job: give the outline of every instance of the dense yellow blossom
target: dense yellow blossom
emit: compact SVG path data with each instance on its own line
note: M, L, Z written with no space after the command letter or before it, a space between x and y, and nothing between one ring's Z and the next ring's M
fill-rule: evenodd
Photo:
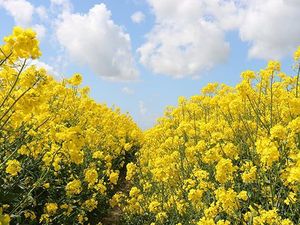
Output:
M97 182L98 178L98 174L96 169L94 168L89 168L91 169L87 169L85 172L85 181L88 182L89 186L93 185Z
M9 215L7 214L3 214L3 209L4 208L0 207L0 224L3 225L9 225L10 221L11 220Z
M57 204L55 203L46 203L45 206L45 212L49 214L49 215L54 214L55 214L58 208Z
M17 224L75 224L101 224L101 219L110 207L121 209L123 224L149 224L153 225L174 224L221 225L238 224L257 225L261 224L284 225L299 224L300 194L300 103L299 72L300 48L295 52L296 76L289 76L281 71L281 64L276 61L270 61L265 68L257 72L248 70L241 73L242 81L233 88L224 84L210 83L202 89L201 94L189 98L179 97L177 107L167 107L164 115L154 127L142 133L129 116L121 113L119 108L111 109L105 105L96 103L89 96L89 87L81 87L82 76L76 73L70 78L59 81L47 74L46 70L27 65L28 60L38 58L41 54L35 32L29 29L16 27L11 35L4 38L4 44L0 46L0 78L1 82L0 109L0 225Z
M19 58L30 58L35 59L42 55L41 54L41 53L38 46L39 42L36 38L36 34L33 30L29 29L25 29L25 30L20 27L14 27L12 35L8 36L4 38L5 45L1 49L8 55L12 53L13 53L12 58L18 57Z
M189 99L182 97L178 97L178 107L167 107L165 114L154 127L146 131L142 148L137 154L137 161L134 175L129 177L133 187L123 202L123 212L129 221L138 218L142 221L146 220L148 224L220 224L299 224L300 168L300 116L299 79L298 73L300 56L299 49L295 52L296 67L296 76L289 76L281 71L280 61L270 61L265 68L257 72L248 70L241 73L241 82L234 87L230 87L224 84L210 83L202 89L201 94L193 96ZM144 210L128 210L137 205ZM143 198L139 201L137 197L142 194ZM158 219L162 214L163 220Z
M5 37L0 48L0 78L1 82L0 99L0 143L1 147L0 156L0 207L8 205L0 216L0 222L7 225L7 221L1 221L2 215L6 218L12 218L12 223L29 224L33 223L50 224L73 224L75 220L84 223L100 223L104 213L109 208L109 204L115 193L120 171L125 169L135 152L141 147L142 133L128 114L122 114L120 109L116 107L112 109L103 104L98 103L89 97L89 87L80 87L82 80L82 76L76 72L72 77L58 81L44 70L30 65L32 59L37 59L41 54L35 32L29 29L24 29L16 27L11 35ZM130 175L134 175L133 166Z
M136 168L137 168L135 164L133 163L128 163L126 167L127 168L126 179L127 180L131 180L133 176L134 176L136 172Z
M8 160L6 163L6 172L12 176L14 176L18 175L18 174L21 170L21 166L19 161L14 159L15 160Z
M230 159L222 159L217 163L216 168L216 180L221 183L224 183L233 179L233 174L235 171L236 170L233 165Z
M98 201L93 198L86 200L83 205L84 205L85 208L90 212L97 208L98 202Z
M110 182L113 184L117 184L119 176L119 172L112 172L109 177Z
M81 181L79 180L74 180L70 182L66 185L65 189L68 196L69 195L73 195L80 194L80 193L82 190Z

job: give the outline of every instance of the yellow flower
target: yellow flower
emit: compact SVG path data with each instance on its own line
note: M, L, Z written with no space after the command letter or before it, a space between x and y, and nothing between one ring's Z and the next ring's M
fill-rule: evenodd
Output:
M13 30L13 34L4 38L4 42L6 43L8 48L13 49L13 51L14 55L12 56L23 58L30 58L35 59L41 56L41 53L38 46L39 42L36 38L36 34L33 30L29 29L23 29L20 27L15 27Z
M50 184L48 183L46 183L42 186L47 189L50 187Z
M157 221L162 222L167 218L167 216L166 212L159 212L158 214L157 212L156 219Z
M293 204L297 201L297 198L295 193L294 192L290 192L288 196L284 201L284 203L288 205Z
M77 73L73 75L68 81L68 83L74 86L77 86L81 84L82 80L82 76L79 74Z
M34 212L30 210L26 210L24 213L25 218L30 218L28 219L35 220L36 218L36 216Z
M296 51L295 50L294 56L294 60L297 61L300 59L300 45Z
M58 207L56 203L46 203L45 206L45 212L49 214L50 215L51 215L55 214L58 208Z
M158 211L160 209L158 209L160 205L161 204L157 201L153 201L149 204L148 209L149 207L149 211L154 213Z
M248 70L246 71L245 71L241 73L241 77L246 80L250 80L255 78L256 76L254 71Z
M238 209L239 205L238 201L237 200L238 195L237 194L234 190L230 188L227 190L223 188L218 188L215 192L216 198L218 202L222 208L226 213L231 214L235 212Z
M19 161L14 159L15 160L8 160L6 163L6 173L11 174L9 175L14 176L18 175L18 174L21 170L21 165Z
M131 149L132 145L133 144L127 143L124 145L124 149L127 151Z
M90 185L88 186L93 185L97 182L98 178L98 174L96 169L94 168L89 168L91 169L87 169L85 172L85 176L84 180Z
M218 86L218 83L209 83L203 88L202 89L202 93L205 94L211 94L215 92Z
M119 204L123 196L124 195L120 192L117 192L117 193L113 195L113 196L110 200L109 202L112 208L113 207L114 207Z
M115 185L117 184L119 175L119 174L118 170L117 172L112 172L109 177L110 182Z
M135 197L139 195L140 191L137 187L132 187L129 193L130 198L131 197Z
M201 218L199 222L198 221L197 225L215 225L215 223L213 219L204 217L202 218Z
M247 191L241 191L238 195L237 197L240 199L245 201L248 200L248 196Z
M86 200L83 205L86 209L90 212L97 208L98 202L98 201L93 198Z
M224 183L233 179L233 174L236 170L236 169L233 165L231 160L229 159L224 159L222 158L218 163L216 166L216 174L215 176L217 181L218 181L223 184Z
M126 167L127 171L126 176L126 180L128 180L128 181L132 179L136 172L136 168L137 168L135 164L133 163L128 163Z
M277 138L281 140L284 140L286 137L286 128L281 125L277 124L279 125L274 125L276 126L272 127L270 131L272 139L273 138Z
M255 181L256 179L256 172L257 170L255 165L254 167L252 162L247 162L242 166L242 170L244 171L242 175L242 179L244 183L251 183Z
M261 138L263 139L259 139L256 143L256 150L260 155L261 162L266 168L270 168L273 164L273 163L278 161L280 156L278 149L274 143L267 138Z
M67 184L65 188L67 195L70 195L68 196L73 195L80 194L81 190L82 192L81 182L80 180L76 180L76 179L72 181Z
M227 220L219 220L217 223L217 225L230 225L231 223Z
M277 213L277 209L273 209L271 210L260 210L260 215L253 218L253 223L254 225L267 224L280 224L281 218Z
M3 210L1 206L0 209L0 224L3 225L9 225L10 223L11 218L10 217L8 214L3 214Z
M280 62L276 61L269 61L268 64L267 69L273 71L280 71Z
M192 189L189 191L188 198L192 203L197 204L199 202L201 202L202 194L203 196L203 191L198 189L194 190L196 189Z
M94 152L92 157L95 159L102 159L103 157L103 152L101 151L98 151Z

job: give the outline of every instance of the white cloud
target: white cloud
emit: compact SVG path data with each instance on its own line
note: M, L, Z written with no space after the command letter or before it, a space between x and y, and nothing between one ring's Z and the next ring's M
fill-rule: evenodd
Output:
M128 87L123 87L121 90L122 92L128 95L133 95L135 93L134 90Z
M253 58L269 59L274 58L278 59L292 52L300 43L300 27L298 23L299 19L300 0L267 0L263 1L257 0L252 0L247 3L242 22L240 26L240 36L242 40L250 43L251 44L249 52L249 56Z
M59 42L67 51L72 59L77 62L88 65L95 73L103 78L110 80L135 80L138 76L133 57L131 54L131 45L130 36L122 30L122 28L114 23L111 18L111 13L104 4L99 4L90 9L87 14L78 14L64 13L58 22L56 28L56 35Z
M298 24L300 1L298 0L253 0L249 1L245 0L202 0L206 2L206 11L212 15L214 22L220 26L224 31L231 30L238 30L241 40L250 44L248 54L251 58L270 59L279 59L292 52L300 43L300 27Z
M131 15L131 20L135 23L140 23L144 21L145 19L145 15L140 11L138 11L134 13Z
M229 50L229 44L224 41L222 29L214 23L204 18L205 14L203 1L195 0L167 0L163 1L157 0L148 0L156 17L156 23L153 29L147 35L147 41L137 50L140 54L140 62L144 65L148 67L157 74L162 74L169 75L176 78L180 78L188 76L194 77L198 77L202 71L210 69L216 64L220 63L226 60Z
M46 33L46 29L45 26L44 26L40 24L36 24L32 26L32 29L37 33L37 37L40 41L41 40L45 37Z
M48 15L47 10L44 6L39 6L35 8L35 12L36 12L40 19L44 21L48 19Z
M14 18L16 25L27 27L31 24L33 13L34 15L34 7L32 4L25 0L0 0L0 8L1 6Z
M168 75L177 78L189 76L198 78L203 70L207 70L227 59L229 50L229 45L224 38L227 31L236 31L240 34L241 41L249 43L249 57L254 58L266 59L275 58L280 58L292 52L300 43L300 27L298 24L300 0L252 0L250 1L244 0L147 0L150 6L156 19L155 25L152 29L146 36L146 42L137 50L140 55L140 62L147 67L151 69L154 73Z
M42 14L45 18L46 14L44 7L42 6L36 8L29 2L25 0L0 0L0 7L3 7L13 18L17 26L21 26L26 28L30 27L37 32L37 35L40 40L45 36L46 32L46 28L41 24L33 24L32 22L34 14L37 13L41 19Z
M147 112L148 111L146 107L144 102L143 101L139 101L139 111L141 115L145 115Z

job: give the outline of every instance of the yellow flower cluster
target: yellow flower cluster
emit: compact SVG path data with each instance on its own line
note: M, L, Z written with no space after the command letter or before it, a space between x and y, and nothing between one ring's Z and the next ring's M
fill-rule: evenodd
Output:
M294 78L281 72L280 62L270 61L266 68L257 73L253 71L246 71L241 74L242 81L234 88L223 84L212 83L203 88L201 94L193 96L188 100L181 96L178 101L178 107L168 107L156 126L145 132L143 146L138 155L133 174L132 165L128 165L127 178L132 181L132 187L128 195L119 200L127 221L144 221L144 224L195 224L201 225L218 224L243 224L247 225L266 224L299 224L300 220L300 107L300 98L298 93L299 79L298 67ZM295 60L299 60L299 48L295 54Z
M41 55L35 32L16 27L12 35L5 37L0 54L0 224L7 225L11 222L25 224L100 224L109 207L120 207L123 213L122 224L148 224L155 225L172 224L219 225L242 224L246 225L273 224L291 225L300 223L300 116L299 71L300 48L294 53L297 69L296 76L289 76L282 72L278 61L270 61L265 69L258 72L248 70L241 74L242 81L234 87L212 82L202 89L201 94L193 96L189 99L182 97L178 98L178 107L168 107L157 125L143 134L129 116L120 113L120 109L110 109L106 105L97 103L88 96L88 87L80 87L82 79L81 74L75 74L70 78L58 82L44 70L31 66L27 66L28 59L35 59ZM123 184L126 188L119 191Z
M10 220L11 220L9 215L7 214L3 214L3 208L0 208L0 225L8 225L10 224Z
M5 45L1 47L2 53L0 57L0 59L5 59L3 58L9 57L11 62L12 58L14 62L17 58L29 59L27 58L30 58L35 59L41 56L41 53L38 46L39 42L36 38L36 34L33 30L29 29L25 29L25 30L20 27L15 27L13 30L13 34L4 38Z
M34 66L27 66L28 59L35 59L41 55L35 33L31 30L16 27L11 35L4 38L4 45L0 46L0 148L0 207L8 205L0 215L0 223L6 224L8 214L12 219L12 223L29 224L45 223L50 224L77 224L89 222L94 223L100 222L109 205L110 200L116 192L115 186L118 182L120 170L125 170L130 157L139 149L142 133L129 116L121 113L119 108L111 109L103 104L98 104L90 98L86 87L80 88L82 78L79 73L70 78L58 82L43 69L38 69Z
M19 161L14 159L15 160L8 160L6 163L6 172L12 176L14 176L18 175L18 174L21 170L21 166Z

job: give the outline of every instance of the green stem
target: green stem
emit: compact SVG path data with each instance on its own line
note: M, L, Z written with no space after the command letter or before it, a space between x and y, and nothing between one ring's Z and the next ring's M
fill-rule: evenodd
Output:
M20 70L19 70L16 78L12 86L7 94L3 100L0 106L0 108L1 108L9 97L10 95L14 89L16 85L23 70L26 64L26 59L25 59L22 65Z
M33 85L25 90L13 103L6 111L1 117L0 120L1 121L14 106L22 97L36 85L40 79L38 79Z

